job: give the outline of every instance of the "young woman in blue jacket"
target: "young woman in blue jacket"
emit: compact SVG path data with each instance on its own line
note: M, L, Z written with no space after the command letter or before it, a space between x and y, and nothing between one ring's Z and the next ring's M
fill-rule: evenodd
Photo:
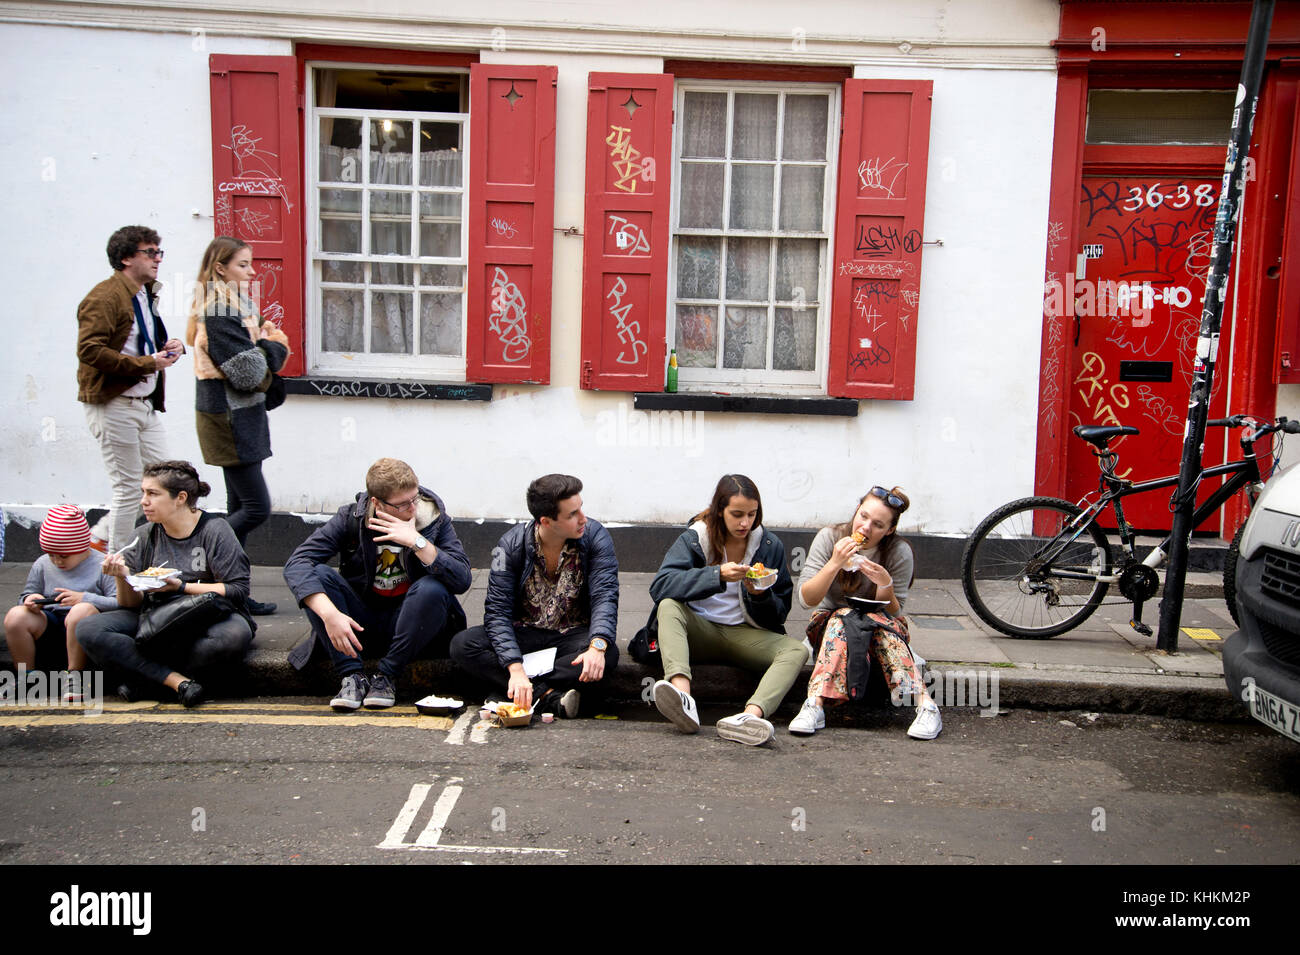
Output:
M763 528L760 492L747 476L735 474L722 476L709 503L667 553L649 590L656 603L655 617L665 677L652 689L657 709L683 733L699 732L698 712L691 691L691 662L730 663L761 674L760 682L742 712L717 722L718 736L752 746L767 743L775 736L770 717L793 685L808 657L803 643L785 635L783 624L790 610L793 587L780 539ZM769 587L754 580L749 572L760 564L777 575Z

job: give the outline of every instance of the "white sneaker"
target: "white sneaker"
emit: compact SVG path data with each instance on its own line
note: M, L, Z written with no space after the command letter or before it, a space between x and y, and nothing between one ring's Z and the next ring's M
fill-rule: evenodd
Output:
M789 725L788 732L797 735L812 735L816 730L825 728L825 717L824 708L819 706L811 699L806 699L799 712Z
M559 715L567 719L573 719L577 717L579 711L580 699L580 693L575 689L570 689L561 696L558 705Z
M936 738L942 730L942 721L938 706L931 700L927 700L918 710L916 717L907 732L908 737L921 740L930 740Z
M719 737L751 746L762 745L774 739L775 733L773 725L765 719L748 713L741 713L718 721L716 727Z
M683 733L692 734L699 732L700 725L696 705L691 695L680 690L666 680L658 680L652 689L655 706L664 717L670 721Z

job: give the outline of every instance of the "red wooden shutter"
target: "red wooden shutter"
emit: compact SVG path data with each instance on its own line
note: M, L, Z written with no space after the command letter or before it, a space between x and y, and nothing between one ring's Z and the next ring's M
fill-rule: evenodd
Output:
M288 335L293 353L281 374L300 375L304 372L304 321L301 163L295 57L237 56L210 55L210 75L215 233L243 239L252 248L258 277L261 313L281 326Z
M466 372L469 382L549 383L551 326L556 92L557 67L474 63L470 76L470 107L469 256Z
M660 391L664 385L672 148L673 77L667 74L589 74L581 350L581 388L592 389Z
M849 80L845 84L831 305L828 393L837 397L907 399L913 398L924 208L932 85L930 81Z

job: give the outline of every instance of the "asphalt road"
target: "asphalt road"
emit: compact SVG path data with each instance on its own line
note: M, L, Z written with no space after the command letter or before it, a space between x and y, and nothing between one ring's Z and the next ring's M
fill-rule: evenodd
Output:
M0 725L0 863L338 864L591 863L781 863L1294 864L1300 860L1300 746L1255 725L1194 723L1142 716L1020 710L989 718L972 709L945 711L945 732L932 743L907 739L908 714L880 711L800 740L779 729L776 743L757 749L719 740L711 725L723 712L704 712L705 728L698 736L681 736L647 707L615 711L616 719L565 721L522 729L474 729L400 708L367 719L333 715L317 701L277 699L212 705L187 713L173 707L119 704L97 719L6 712Z

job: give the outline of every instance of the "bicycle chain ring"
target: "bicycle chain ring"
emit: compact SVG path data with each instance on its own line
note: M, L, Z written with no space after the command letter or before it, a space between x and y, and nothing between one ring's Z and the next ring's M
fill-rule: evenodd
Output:
M1143 564L1135 563L1125 568L1120 574L1118 584L1120 592L1127 600L1145 602L1155 595L1159 589L1160 581L1155 570Z

